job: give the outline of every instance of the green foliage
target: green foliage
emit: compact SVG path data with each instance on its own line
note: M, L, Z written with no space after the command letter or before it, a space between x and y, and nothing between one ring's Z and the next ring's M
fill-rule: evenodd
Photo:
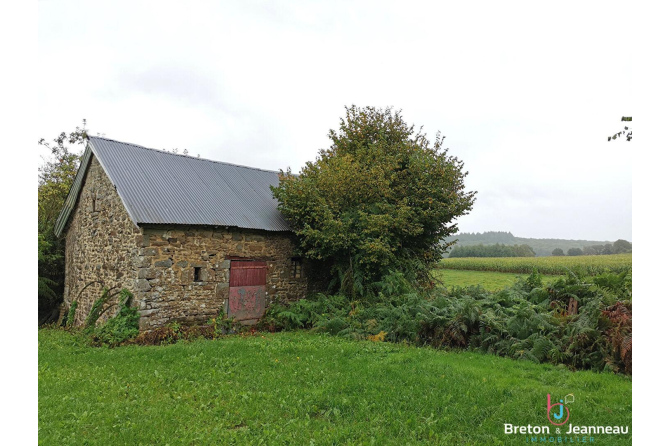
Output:
M568 248L567 255L570 256L578 256L583 255L583 251L579 248L570 248L569 250Z
M103 325L95 330L92 336L92 344L98 346L104 346L113 347L121 345L124 342L136 337L139 333L139 313L137 308L124 306L117 315L110 319Z
M525 244L511 246L497 243L494 245L486 245L456 246L449 252L449 258L464 257L535 257L535 253L530 246Z
M77 127L74 132L67 134L63 132L50 143L43 138L39 140L38 144L50 150L50 157L39 167L38 176L38 301L39 323L42 324L53 320L54 309L62 298L64 283L64 240L55 237L54 226L78 170L80 153L76 151L76 146L86 144L86 123L84 119L82 128Z
M550 238L530 238L518 237L509 232L490 231L479 233L460 233L456 235L445 238L446 243L457 242L457 246L492 245L498 244L513 245L528 245L535 253L538 257L551 256L554 249L559 248L564 252L571 248L579 248L583 249L588 246L595 245L605 245L607 242L584 240L554 239Z
M530 292L535 289L542 287L543 284L541 275L536 268L535 268L531 274L526 280L523 288L525 291Z
M619 322L618 331L611 330L612 323L606 309L624 302L630 302L632 285L629 271L616 274L606 273L589 280L570 272L545 286L540 274L535 270L529 277L520 280L512 287L496 292L489 292L480 287L435 289L428 298L413 293L389 296L372 303L368 300L352 302L340 295L331 296L319 295L293 303L283 310L273 309L283 323L278 328L290 329L304 328L354 339L381 338L387 341L409 343L421 346L428 345L438 348L466 348L519 359L565 365L573 369L607 370L630 373L631 369L627 362L632 356L632 307L625 318L621 309L616 312Z
M94 302L85 321L84 327L87 328L94 327L103 312L103 306L108 303L113 295L108 288L104 288L103 291L102 296Z
M69 327L73 326L75 318L76 310L78 306L78 301L74 300L71 304L66 317L66 320L64 321L66 326Z
M632 244L625 240L619 239L613 243L613 253L616 254L624 253L628 253L632 252Z
M342 295L330 296L320 293L310 300L306 299L302 299L291 305L286 309L277 313L277 318L281 328L293 329L296 328L310 328L320 323L324 315L339 314L347 309L356 305L356 303L351 303Z
M218 334L236 333L240 331L241 327L240 323L233 318L228 318L226 311L224 307L220 308L216 318L212 319L210 322L214 332Z
M43 270L38 267L38 300L45 303L47 305L53 305L57 300L57 295L54 289L58 284L53 280L48 277L40 276L40 274ZM55 262L54 254L50 252L50 248L51 244L46 240L43 234L38 233L38 266L40 263Z
M91 343L95 346L100 346L115 347L135 337L139 334L139 320L140 316L137 308L131 306L132 294L127 289L123 289L119 294L119 308L117 314L113 317L107 320L102 326L95 327L95 319L86 331L90 334ZM110 296L108 290L105 290L104 295ZM86 319L88 325L91 318L89 313L89 318Z
M626 240L620 239L611 244L607 243L608 244L593 245L584 247L583 252L584 255L606 255L619 254L632 253L632 244Z
M474 201L474 192L465 192L463 163L456 158L448 155L440 134L432 145L424 134L405 123L400 114L389 109L361 108L354 106L346 108L346 117L340 121L339 130L330 130L331 147L320 151L315 162L308 162L298 175L292 175L290 171L282 174L279 186L272 190L279 203L279 208L298 236L298 255L329 270L335 289L353 299L378 294L375 284L394 271L402 273L412 284L427 283L431 264L439 259L445 247L440 241L458 229L452 220L469 212Z
M560 248L556 248L551 252L552 256L563 256L565 255L564 251Z

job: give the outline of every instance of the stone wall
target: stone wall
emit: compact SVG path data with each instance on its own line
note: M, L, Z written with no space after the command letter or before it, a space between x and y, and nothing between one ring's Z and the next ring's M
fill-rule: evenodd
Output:
M74 299L78 300L74 324L82 325L94 302L101 296L103 287L119 289L127 288L133 293L138 271L134 263L140 249L143 238L141 231L131 220L116 190L97 159L93 156L81 189L78 201L71 214L66 234L64 312L68 309ZM115 309L113 308L100 319L104 320L112 315Z
M68 309L74 299L79 300L74 325L83 324L95 300L101 296L104 287L117 289L127 288L134 294L134 304L140 308L140 330L148 330L173 322L192 324L206 323L227 306L231 258L243 258L265 261L267 265L266 304L278 301L294 300L305 296L307 289L306 270L299 279L292 277L291 255L294 246L289 233L214 227L136 226L130 218L115 188L96 158L92 157L91 164L84 180L78 201L71 215L66 232L66 242L64 312ZM194 270L197 266L201 272L200 280L194 282ZM113 308L99 320L104 321L115 313Z
M143 226L143 242L138 258L138 278L135 285L141 316L141 329L151 329L173 321L190 324L205 323L227 307L231 258L243 258L265 261L267 265L266 303L298 299L305 296L307 287L304 270L301 279L292 278L291 257L293 246L289 234L232 228ZM194 281L194 269L200 267L201 275L199 282Z

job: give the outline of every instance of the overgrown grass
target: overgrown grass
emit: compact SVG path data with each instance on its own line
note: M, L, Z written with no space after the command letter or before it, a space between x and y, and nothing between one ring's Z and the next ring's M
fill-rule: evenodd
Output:
M618 254L614 255L584 256L523 257L493 258L452 258L442 259L438 265L439 268L458 270L488 271L512 273L529 274L535 269L542 274L556 275L565 274L567 270L589 276L596 275L606 272L618 273L631 270L632 266L632 254Z
M47 329L39 331L39 439L41 444L375 444L384 445L407 444L517 444L527 441L524 435L504 435L503 424L551 426L546 417L546 394L557 398L573 392L576 401L570 407L570 422L577 425L631 425L631 378L619 375L569 371L565 368L471 352L446 352L397 344L357 341L305 332L287 332L158 346L125 346L113 349L91 348L83 338L64 331ZM631 444L631 436L593 435L599 444Z
M504 273L485 271L477 271L455 270L440 268L433 270L433 275L436 280L438 286L450 287L455 286L465 287L472 286L480 286L489 291L498 291L516 284L520 274L510 273ZM542 279L543 283L547 284L555 278L545 275Z

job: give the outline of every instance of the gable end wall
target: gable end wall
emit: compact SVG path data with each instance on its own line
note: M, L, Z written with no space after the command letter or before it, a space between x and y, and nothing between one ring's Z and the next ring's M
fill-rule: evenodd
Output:
M74 299L78 301L74 324L82 326L93 304L101 295L104 286L117 291L125 287L134 294L137 275L136 261L142 241L142 231L131 220L114 186L94 155L84 179L77 203L72 212L66 230L64 307L66 312ZM112 308L99 319L104 321L114 314L116 308Z

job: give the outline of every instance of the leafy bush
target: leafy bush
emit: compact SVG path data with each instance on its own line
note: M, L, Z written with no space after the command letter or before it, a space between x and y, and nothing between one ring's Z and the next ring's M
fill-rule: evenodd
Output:
M91 315L93 310L89 314L89 318L93 320L92 324L86 328L90 335L92 345L113 347L118 346L139 334L139 320L140 316L136 307L130 307L132 295L126 288L119 293L120 297L119 308L117 314L100 326L95 328L95 321ZM102 296L109 295L106 289ZM95 313L99 315L99 311Z
M122 307L120 312L114 317L108 320L105 324L100 327L95 329L91 336L92 344L98 346L103 346L115 347L132 338L136 337L139 333L139 313L135 307Z
M330 131L331 147L320 151L315 162L309 162L296 176L289 171L280 173L279 185L271 188L279 209L297 236L296 253L325 272L338 292L352 298L363 298L372 293L373 285L394 271L401 271L409 281L421 286L428 284L430 270L446 248L444 238L457 232L456 218L472 209L475 193L466 191L464 180L467 174L461 161L450 155L443 145L444 138L438 134L433 143L419 130L405 122L401 114L390 109L351 106L346 108L346 117L340 120L339 129Z

